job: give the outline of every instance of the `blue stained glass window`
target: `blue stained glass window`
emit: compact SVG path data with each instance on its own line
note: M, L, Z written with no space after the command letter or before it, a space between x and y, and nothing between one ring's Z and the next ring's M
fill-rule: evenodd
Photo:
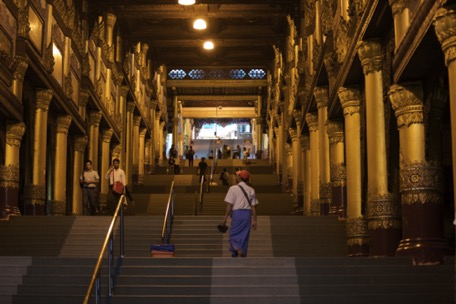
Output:
M253 69L249 71L248 75L253 79L263 79L266 75L265 71L262 69Z
M170 71L168 75L171 79L181 79L185 78L186 74L184 70L180 69L174 69Z
M189 77L193 79L201 79L205 78L205 74L204 70L200 69L192 69L189 73Z
M231 69L229 73L230 78L235 79L241 79L245 77L246 75L246 73L241 69Z

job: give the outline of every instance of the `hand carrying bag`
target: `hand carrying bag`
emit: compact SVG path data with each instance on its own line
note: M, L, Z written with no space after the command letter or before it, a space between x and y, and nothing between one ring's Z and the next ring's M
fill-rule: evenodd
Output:
M124 186L122 182L118 181L117 181L115 182L114 182L113 187L113 192L117 193L118 194L122 194L124 189ZM112 172L113 182L114 180L114 171Z

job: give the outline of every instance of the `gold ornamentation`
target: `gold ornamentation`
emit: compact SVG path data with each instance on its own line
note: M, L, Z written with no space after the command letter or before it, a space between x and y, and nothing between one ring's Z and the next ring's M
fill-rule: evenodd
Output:
M103 101L104 85L104 83L101 77L100 78L96 83L95 89L98 96L101 101Z
M445 57L445 62L447 66L456 59L456 10L441 7L443 8L438 9L435 15L434 20L434 28L439 41L440 41L442 50L443 50Z
M346 166L343 164L331 164L330 168L330 172L332 187L345 187L346 185L346 178L347 180L346 171Z
M380 40L372 40L368 41L359 41L357 45L358 53L365 76L371 73L382 71L382 58L383 60L382 51L382 46Z
M320 195L320 203L323 204L327 204L331 205L332 201L332 184L330 183L320 183L320 189L319 187Z
M400 188L402 196L402 204L412 205L413 204L423 204L432 203L439 204L443 203L443 171L440 166L427 163L413 163L408 165L402 165L400 172Z
M297 133L295 129L291 128L290 127L288 131L292 140L292 141L296 141L297 139Z
M390 7L391 5L393 16L394 16L401 13L407 8L407 2L410 0L388 0Z
M82 153L84 153L88 142L88 137L86 136L78 136L80 137L76 137L74 141L74 147L75 151Z
M335 121L327 120L326 125L326 129L329 139L330 144L344 143L344 132L343 123L340 121Z
M106 143L110 143L113 133L113 130L112 129L108 129L103 131L103 142Z
M67 98L71 98L73 93L72 78L72 73L69 73L68 75L64 77L64 93Z
M388 93L389 98L396 115L398 123L398 128L416 123L422 124L424 122L423 103L423 93L422 84L418 82L399 85L392 85Z
M378 196L372 196L368 198L367 212L368 224L369 230L384 229L401 229L401 221L399 215L399 206L393 202L391 195Z
M312 199L310 203L311 211L311 215L317 216L320 215L320 203L321 205L320 199Z
M369 241L368 234L368 227L366 219L347 219L346 223L347 245L350 246L363 246L368 245Z
M31 29L30 27L29 16L29 9L28 5L24 5L20 7L18 7L18 19L17 30L17 34L19 37L28 38L28 35Z
M360 108L362 97L359 88L360 87L354 86L350 87L340 87L338 90L338 96L344 112L344 116L350 116L354 114L356 114L360 112Z
M313 132L318 131L318 115L314 113L307 113L305 117L307 123L310 131Z
M79 105L80 107L85 109L87 105L88 100L90 95L89 96L89 91L85 89L81 89L79 93Z
M329 106L328 105L328 99L329 101L328 92L328 87L326 86L322 86L320 87L316 87L314 90L314 94L315 100L317 104L317 107L318 109Z
M91 112L90 115L90 125L96 127L98 127L102 117L102 113L100 112Z
M29 64L29 62L28 58L20 56L16 56L14 59L13 68L14 73L13 74L14 79L22 81L23 79Z
M48 46L44 49L44 55L43 53L44 59L44 64L45 68L48 73L52 74L52 73L54 69L55 61L53 55L53 46L51 41Z
M325 54L323 60L324 65L329 78L333 78L335 75L335 71L337 63L337 54L334 52L329 52Z
M32 202L32 203L41 202L44 204L45 199L46 189L44 185L35 185L31 184L26 186L25 185L24 194L24 199L33 201Z
M342 63L344 62L347 54L350 42L350 40L348 36L348 22L341 18L340 24L338 28L338 33L337 31L336 39L335 50L337 58L337 62Z
M304 151L306 150L310 150L310 141L309 136L305 135L306 136L301 136L301 146Z
M128 102L127 105L127 112L132 113L134 112L135 107L135 103L133 102ZM156 112L156 116L157 116L158 114L158 118L156 117L157 118L155 119L159 119L161 116L161 112Z
M60 115L62 116L58 116L56 121L57 127L57 133L63 133L67 134L68 132L68 130L71 124L72 119L70 115Z
M82 75L88 77L91 70L89 59L89 54L88 52L84 52L82 56L82 62L81 71Z
M304 4L304 16L305 34L306 36L310 35L314 32L315 24L316 12L315 1L313 0L306 0Z
M9 164L11 165L3 166L0 165L0 188L9 188L18 189L19 187L19 173L20 175L19 169L19 165L17 165Z
M66 202L64 201L57 200L53 200L49 203L51 203L51 214L54 215L65 215L66 213Z
M7 145L13 146L20 147L22 138L25 132L26 128L25 124L22 122L15 124L7 124L6 135L6 141Z
M49 89L44 89L46 90L38 90L36 94L36 108L44 111L48 111L50 102L51 102L53 95L53 91Z
M134 126L139 126L141 122L142 118L141 116L134 116L133 121ZM175 117L174 119L176 119Z
M321 23L322 33L326 36L330 33L334 26L333 24L334 20L335 10L332 0L322 0L321 5Z

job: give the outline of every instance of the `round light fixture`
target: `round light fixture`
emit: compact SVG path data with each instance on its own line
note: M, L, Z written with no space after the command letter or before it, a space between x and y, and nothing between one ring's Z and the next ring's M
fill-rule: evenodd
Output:
M207 28L206 21L204 19L198 18L200 19L196 19L193 24L193 28L198 30L202 30Z
M204 46L203 44L204 49L209 50L215 49L214 48L214 43L211 41L208 41L204 42Z
M183 5L191 5L195 4L195 0L178 0L178 4Z

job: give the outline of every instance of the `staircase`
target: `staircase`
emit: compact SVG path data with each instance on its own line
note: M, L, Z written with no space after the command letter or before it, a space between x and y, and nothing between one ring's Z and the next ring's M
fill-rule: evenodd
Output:
M292 196L281 192L270 167L257 163L249 167L260 204L258 206L258 230L252 231L247 258L231 258L228 249L228 233L222 234L215 227L222 220L225 209L224 197L228 187L217 186L206 192L202 215L193 216L194 192L198 187L198 179L194 172L180 175L154 175L145 177L145 185L135 187L133 195L135 201L134 216L125 216L125 256L120 269L111 303L171 303L176 304L199 303L284 303L454 303L454 258L447 258L445 264L440 266L416 267L409 258L348 258L346 250L345 224L333 216L321 217L291 216ZM102 216L28 217L12 217L8 222L0 222L0 264L3 270L0 276L0 303L28 304L33 303L81 303L83 298L111 218ZM175 179L175 217L171 242L176 246L175 258L163 259L150 257L149 246L160 242L163 216L169 193L169 184ZM107 269L104 260L102 271L102 288L106 295ZM119 253L119 244L117 236L114 241L114 251ZM228 171L235 169L227 165Z

